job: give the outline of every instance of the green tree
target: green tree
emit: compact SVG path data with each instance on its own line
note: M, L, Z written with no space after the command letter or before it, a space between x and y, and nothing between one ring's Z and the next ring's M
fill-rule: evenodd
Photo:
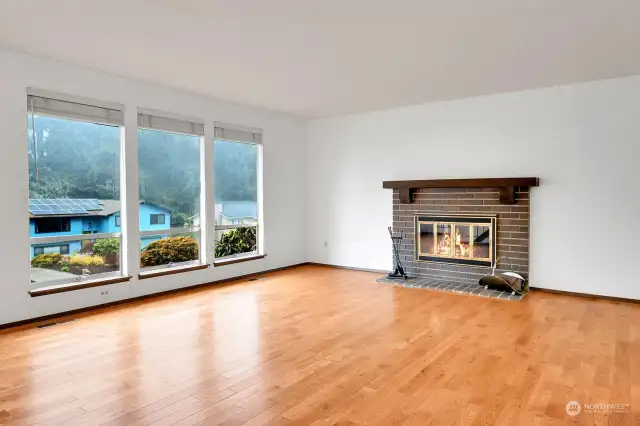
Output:
M66 178L61 177L59 178L52 176L48 176L43 178L40 182L30 182L29 184L30 198L69 198L71 191L71 185Z
M217 242L215 248L215 257L221 257L244 253L251 252L256 250L256 227L245 227L243 228L238 228L224 233L221 238Z
M102 256L106 256L110 254L116 254L120 252L120 238L104 238L102 239L98 239L93 246L92 251L97 255Z
M215 140L215 166L214 170L215 186L215 199L219 201L257 201L257 168L258 148L254 145Z
M79 198L120 199L120 129L116 127L36 115L35 121L28 117L30 198ZM139 157L140 199L167 209L172 216L172 223L183 225L187 218L199 213L200 179L200 137L147 130L140 130L139 135ZM215 141L215 200L220 201L257 201L257 179L256 168L258 151L255 145ZM37 135L37 150L34 140Z
M182 212L176 211L178 212L174 212L171 216L171 226L174 227L183 227L188 224L189 220L189 216L186 214Z

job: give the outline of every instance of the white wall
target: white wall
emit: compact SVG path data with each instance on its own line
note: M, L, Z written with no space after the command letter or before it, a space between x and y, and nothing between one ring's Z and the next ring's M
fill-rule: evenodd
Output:
M640 299L640 89L640 76L625 78L407 107L350 116L317 120L311 123L309 133L308 252L310 261L364 268L387 269L391 267L391 247L386 228L392 224L391 190L382 190L382 181L412 179L539 176L542 185L531 192L531 285L544 288Z
M56 313L235 276L300 263L306 261L306 143L306 121L293 116L257 109L190 94L0 49L0 219L3 244L0 245L0 324ZM34 298L28 295L30 277L28 227L28 180L26 108L26 86L124 104L128 159L136 161L136 108L141 107L205 119L210 129L214 120L264 129L264 205L265 259L205 270L138 281L135 277L129 284L120 284ZM130 272L137 277L135 254L129 257L134 265ZM137 175L128 178L137 191ZM137 218L129 217L130 221L137 225ZM100 296L104 290L110 291L108 296ZM188 73L189 64L185 64L183 72ZM126 197L137 198L137 192Z

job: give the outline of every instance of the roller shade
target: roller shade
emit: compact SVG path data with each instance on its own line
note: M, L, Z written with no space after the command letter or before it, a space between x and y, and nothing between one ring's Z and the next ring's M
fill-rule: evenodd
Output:
M256 129L243 129L224 126L216 124L214 130L214 135L215 139L227 140L230 141L250 143L262 144L262 130Z
M164 131L183 134L204 136L204 124L195 122L182 120L154 115L139 113L138 116L138 121L139 127L146 129Z
M99 101L94 102L90 100L79 98L74 98L63 95L56 96L55 94L45 95L35 94L33 89L28 92L28 109L30 113L37 115L51 116L88 122L107 125L120 126L124 124L124 115L121 107L116 105L107 107L101 105Z

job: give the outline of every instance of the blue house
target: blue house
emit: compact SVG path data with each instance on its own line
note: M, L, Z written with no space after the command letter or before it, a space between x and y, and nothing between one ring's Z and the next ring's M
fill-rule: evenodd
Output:
M121 232L120 212L121 208L120 201L115 200L59 199L30 199L30 237L48 237ZM170 213L165 209L146 202L140 202L140 231L161 231L170 229ZM72 254L74 252L82 252L82 240L40 244L31 245L31 257L46 253ZM141 237L141 250L153 241L166 237L165 234Z

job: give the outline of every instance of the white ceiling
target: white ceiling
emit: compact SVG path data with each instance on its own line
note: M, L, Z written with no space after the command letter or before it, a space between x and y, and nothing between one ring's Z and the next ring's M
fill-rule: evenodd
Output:
M327 116L434 101L640 73L640 0L201 0L0 0L0 44L19 50L146 81L244 103L314 117Z

